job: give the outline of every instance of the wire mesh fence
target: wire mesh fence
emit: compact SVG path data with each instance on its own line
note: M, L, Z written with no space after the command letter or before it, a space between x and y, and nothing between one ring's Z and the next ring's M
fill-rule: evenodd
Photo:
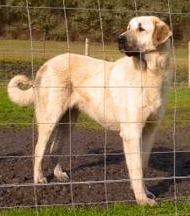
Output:
M7 97L6 89L9 81L14 75L23 74L29 76L33 82L37 72L43 63L54 56L64 53L69 53L85 54L85 37L90 39L89 49L90 57L101 59L112 62L124 56L118 49L117 38L122 32L126 31L128 22L134 17L153 15L159 17L168 24L173 33L172 38L172 59L174 63L174 77L167 97L166 112L162 122L158 129L150 157L149 166L143 179L148 188L156 197L156 201L161 202L171 201L176 205L178 201L189 203L190 161L189 128L190 104L188 82L188 51L189 29L187 20L189 19L188 2L181 3L173 0L164 1L160 0L155 2L149 1L132 0L127 2L103 1L54 1L50 3L47 1L35 2L27 1L1 1L0 12L2 19L2 26L0 30L0 79L0 92L1 96L0 107L0 210L21 207L33 207L37 208L45 206L60 206L65 205L70 206L103 205L107 206L111 203L136 203L135 197L130 185L130 180L125 161L122 140L118 132L110 130L101 126L82 112L74 126L71 110L69 110L67 122L62 123L68 140L63 140L63 150L54 154L45 153L43 164L44 173L47 178L47 183L33 183L34 151L38 137L37 129L38 124L35 119L33 106L26 108L21 108L12 104ZM101 80L101 86L94 84L85 87L90 92L93 88L104 92L102 103L96 107L103 109L106 117L107 104L105 103L107 95L106 87L107 75L107 65L103 63ZM53 166L51 162L59 157L63 168L69 175L69 180L65 182L58 181L52 174ZM113 89L130 88L125 86L113 86ZM50 86L59 90L60 86ZM56 106L55 102L53 100L51 105ZM78 89L83 88L77 85ZM46 121L39 124L46 124ZM70 70L70 80L72 75Z

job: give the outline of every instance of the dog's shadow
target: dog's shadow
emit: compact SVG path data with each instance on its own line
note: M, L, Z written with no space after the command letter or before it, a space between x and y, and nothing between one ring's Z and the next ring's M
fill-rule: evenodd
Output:
M157 175L163 175L158 172L164 173L164 176L160 176L163 178L158 180L154 185L149 187L149 190L157 197L169 191L174 185L174 178L175 176L175 183L180 183L183 179L183 177L190 175L190 152L175 152L170 149L162 147L154 148L150 156L149 166L148 170L153 173ZM111 149L108 151L112 154L107 154L106 159L106 164L109 166L116 165L116 164L125 166L125 158L122 150L111 152ZM102 156L99 160L97 160L87 163L83 163L77 166L72 167L71 169L73 173L78 171L82 169L89 168L93 169L95 167L104 167L105 163L105 157ZM86 153L88 154L103 154L103 148L95 149L92 151ZM48 181L52 181L53 175L48 175ZM148 174L147 178L152 179ZM69 174L70 170L65 170Z
M100 154L101 156L102 154L101 159L97 160L99 161L83 164L81 165L76 167L72 167L72 171L76 171L86 168L91 168L99 166L99 167L103 167L105 164L105 157L103 153L103 149L101 148L100 148L86 153L88 154L86 155L90 155L90 154L94 155L94 154L96 155ZM110 156L108 152L108 155L106 157L106 163L107 165L118 164L125 160L124 155L122 151L118 150L119 151L113 151L115 152L110 154Z
M153 152L159 152L157 153L152 153L150 157L149 166L153 169L157 171L162 171L166 173L169 178L164 179L164 177L163 176L163 180L159 180L157 184L149 188L151 192L152 192L157 196L158 196L168 191L171 186L174 186L174 180L175 178L175 183L180 183L183 179L185 176L189 176L190 174L190 152L175 152L170 149L161 147L163 148L156 149L158 148L153 148Z
M150 186L149 189L154 194L157 196L167 192L174 184L174 177L176 177L175 182L178 183L182 181L183 177L188 176L190 173L190 152L174 152L170 149L166 148L154 148L152 153L151 154L149 164L149 168L153 170L155 171L153 172L158 172L160 171L166 173L166 176L170 176L165 178L163 177L160 181L158 177L158 182L154 186ZM114 153L118 153L116 155L112 154L106 156L106 161L107 165L118 164L125 163L125 158L123 153L122 155L122 151L114 152ZM92 168L98 166L102 167L105 163L105 159L103 158L95 162L87 163L83 164L72 168L72 171L75 172L84 168ZM92 152L101 153L102 153L102 149L97 149Z

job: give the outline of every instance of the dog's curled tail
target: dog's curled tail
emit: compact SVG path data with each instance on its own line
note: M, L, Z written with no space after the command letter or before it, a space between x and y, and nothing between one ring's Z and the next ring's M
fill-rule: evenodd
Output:
M13 77L9 83L8 86L8 95L11 101L14 102L14 103L24 107L30 106L33 102L34 104L34 94L33 89L32 87L28 89L24 90L23 91L20 87L19 89L19 84L28 85L26 86L31 85L31 82L29 78L24 75L18 75L14 77Z

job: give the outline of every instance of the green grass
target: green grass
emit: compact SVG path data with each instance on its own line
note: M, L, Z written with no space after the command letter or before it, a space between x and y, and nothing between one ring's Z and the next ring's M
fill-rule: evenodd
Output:
M176 87L178 88L173 88L168 95L168 98L167 109L173 110L174 108L183 109L189 109L190 107L190 88L186 87Z
M16 128L27 128L32 127L33 117L33 107L25 108L20 107L12 103L8 98L7 92L5 87L0 87L0 99L1 97L0 104L0 128L6 127L10 127L14 126Z
M175 207L174 203L163 203L160 205L152 207L148 206L132 205L116 204L109 207L108 209L104 208L90 207L78 207L71 209L64 207L57 207L43 208L38 210L38 215L41 216L77 216L130 216L140 216L144 215L149 216L164 216L169 215L173 216L175 215L186 216L190 215L190 205L188 204L183 203L179 202ZM17 209L13 210L1 212L1 216L24 216L22 215L31 216L36 216L36 210L26 209Z
M190 113L190 88L186 87L178 87L174 89L169 90L168 97L166 109L166 114L160 127L160 129L164 129L165 130L173 128L174 124L174 118L176 121L176 127L189 127Z

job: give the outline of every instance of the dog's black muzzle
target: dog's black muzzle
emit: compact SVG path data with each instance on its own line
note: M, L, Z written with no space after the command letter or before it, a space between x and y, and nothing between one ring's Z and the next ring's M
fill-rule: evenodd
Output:
M139 56L140 53L141 52L136 49L134 49L134 47L129 46L127 41L127 37L123 34L119 36L118 39L118 47L121 52L126 54L126 55L130 57L133 56Z
M127 40L125 35L120 35L118 38L118 47L121 52L125 53L127 51L126 46L126 44Z

